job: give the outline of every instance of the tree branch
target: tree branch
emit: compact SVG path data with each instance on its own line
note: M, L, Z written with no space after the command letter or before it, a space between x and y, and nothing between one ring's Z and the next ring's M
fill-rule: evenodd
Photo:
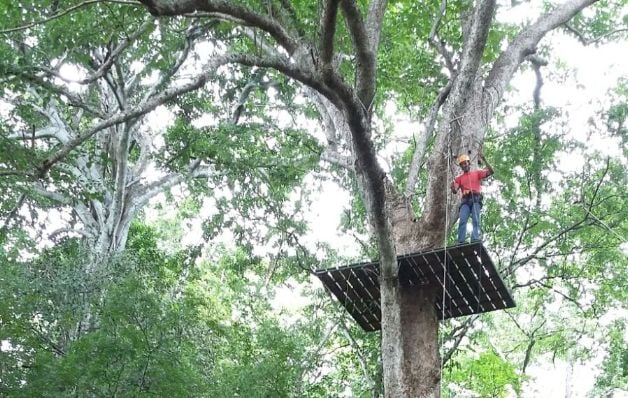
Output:
M333 42L336 29L336 23L339 1L340 0L327 0L321 17L320 37L319 48L320 55L323 70L332 69L332 62L334 51L334 46Z
M245 7L229 1L213 0L180 0L176 1L166 0L138 0L146 6L150 13L156 16L174 16L186 14L190 14L202 11L213 13L220 13L237 18L243 21L245 25L257 27L268 33L291 55L297 47L297 43L286 31L279 23L276 19L256 13Z
M485 91L488 91L488 95L483 98L483 106L487 119L491 116L495 108L501 99L507 85L516 70L525 57L535 52L537 43L550 31L563 24L584 8L596 2L598 0L571 0L559 5L541 17L534 23L519 33L502 53L495 62L491 70L484 83Z
M38 169L38 174L41 178L49 171L52 166L64 158L77 147L97 133L107 128L146 114L150 112L160 105L180 95L194 90L203 86L220 66L246 58L242 56L229 54L221 57L216 57L204 68L205 72L197 76L189 83L167 89L160 95L143 102L138 106L110 117L102 121L78 136L72 139L58 151L46 159Z
M447 98L451 90L453 80L449 80L446 86L441 89L431 108L423 133L419 135L415 133L415 148L408 172L406 183L405 196L408 197L412 196L415 191L418 176L426 151L428 141L432 137L437 118L440 108Z
M446 10L447 4L447 0L442 0L439 10L433 21L431 29L428 37L428 41L443 57L446 63L446 65L453 79L455 73L455 69L453 63L451 54L447 51L443 43L435 37L437 33L441 20Z
M473 85L468 83L472 80L474 80L482 58L495 8L495 0L487 0L477 3L473 13L471 24L468 34L465 38L464 46L460 58L459 76L456 80L454 91L456 97L459 96L466 97L469 91L473 89ZM464 97L458 101L465 101Z
M614 34L628 31L628 28L619 29L608 32L596 38L588 39L579 31L567 23L563 24L567 30L575 35L582 44L586 46L597 43L603 39L610 36L614 35Z
M38 75L28 73L28 70L24 70L15 66L5 66L5 74L10 74L48 90L58 95L65 96L67 99L69 104L76 107L81 108L102 119L106 117L104 113L97 109L92 107L84 101L80 96L73 93L66 88L52 83Z
M139 38L143 34L147 31L150 26L155 22L153 18L142 23L142 25L135 31L129 35L125 35L125 38L117 46L114 50L109 53L103 63L98 68L95 72L82 79L72 79L63 76L56 71L48 68L37 68L40 70L63 81L70 83L75 83L83 85L91 83L104 76L110 69L118 58L120 54ZM59 64L56 69L60 66Z
M164 86L176 73L188 58L194 37L198 36L198 29L200 29L196 24L192 24L187 30L183 48L180 52L174 64L163 73L159 80L149 88L143 98L143 101L146 101L154 96L158 89Z
M353 44L356 57L356 86L357 96L365 110L370 111L375 91L375 69L376 71L375 57L360 11L354 0L341 0L341 5Z
M120 0L86 0L86 1L70 7L66 9L47 18L27 24L13 28L2 30L0 30L0 34L4 34L11 33L28 29L35 26L43 24L71 13L81 8L98 3L114 3L131 6L138 6L138 3L134 1Z
M442 361L444 366L451 358L458 348L461 343L467 332L479 316L475 315L474 316L468 317L461 326L455 328L445 340L449 340L455 338L453 346L443 355Z
M354 99L352 90L341 80L331 70L325 82L320 81L320 76L317 76L308 71L303 70L297 65L284 58L270 56L264 57L260 57L244 54L238 56L238 60L234 61L243 65L273 68L278 71L314 89L323 95L339 109L343 108L341 101L348 103L352 103Z
M369 6L366 24L366 28L369 44L369 51L373 54L377 53L379 46L380 37L382 30L383 22L387 5L387 0L372 0Z
M262 69L257 69L251 76L249 80L242 90L238 102L235 107L231 120L233 124L237 124L246 103L253 89L259 86L266 87L270 85L262 82L266 72Z
M341 155L337 152L333 151L328 147L320 156L321 159L330 163L341 167L351 172L355 172L354 166L352 161L350 157Z
M60 127L54 126L49 126L36 130L32 135L28 136L23 133L14 133L7 136L7 138L11 139L24 141L28 140L37 139L35 140L53 138L62 144L68 141L69 138L65 135L62 136L60 133L66 131Z
M24 203L26 197L26 193L21 193L17 201L16 205L5 219L3 224L1 228L0 229L0 237L4 236L7 231L9 227L9 225L13 219L18 213Z

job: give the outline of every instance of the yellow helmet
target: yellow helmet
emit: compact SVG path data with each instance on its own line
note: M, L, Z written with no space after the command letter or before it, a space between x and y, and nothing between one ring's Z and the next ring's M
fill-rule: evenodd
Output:
M469 155L463 154L459 156L457 160L459 165L466 161L470 161Z

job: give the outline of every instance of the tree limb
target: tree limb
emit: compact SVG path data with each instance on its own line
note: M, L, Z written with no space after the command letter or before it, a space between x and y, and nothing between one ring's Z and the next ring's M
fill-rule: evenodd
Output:
M575 35L582 44L586 46L597 43L603 39L610 36L614 35L614 34L628 31L628 28L619 29L608 32L600 36L595 38L587 39L584 34L579 31L572 26L567 23L563 24L567 30Z
M432 25L428 38L428 41L443 57L446 63L446 65L452 77L455 75L455 70L451 54L447 50L442 42L436 38L436 34L443 16L446 10L447 4L447 0L442 0L439 10L434 19Z
M453 329L451 332L444 340L447 341L455 338L453 346L443 355L442 361L444 366L451 358L456 351L469 330L473 325L473 324L478 318L477 314L469 317L465 320L463 324Z
M38 174L41 178L50 170L52 166L64 158L77 147L97 133L109 127L119 124L146 114L150 112L160 105L180 95L194 90L203 86L215 72L218 67L231 62L235 62L246 57L231 54L214 58L205 68L205 72L197 76L189 83L167 89L160 95L152 98L131 109L121 112L106 119L98 123L83 133L72 139L58 151L46 159L38 169Z
M26 193L21 193L17 201L16 205L5 219L3 223L2 227L0 227L0 237L5 235L8 229L9 225L13 219L18 213L24 203L26 197Z
M339 0L326 0L321 19L319 50L323 70L330 69L331 71L334 51L334 46L333 42L336 29L336 24Z
M425 155L428 141L432 137L437 118L440 108L445 101L451 90L453 80L449 80L446 86L441 89L430 110L425 128L421 135L415 134L415 148L412 159L410 164L406 181L406 186L405 193L406 197L412 196L415 191L418 176L423 159Z
M108 72L120 55L126 49L148 30L149 27L155 22L152 18L142 23L138 29L129 35L125 35L123 40L118 44L114 50L107 54L106 58L96 71L85 78L77 79L67 78L56 71L48 68L37 68L40 70L48 74L68 83L75 83L83 85L91 83L104 76ZM59 64L56 68L57 70L60 66Z
M44 139L53 138L62 144L67 142L68 138L59 134L66 131L56 126L48 126L43 128L37 129L32 135L28 136L22 133L14 133L7 136L7 138L12 139L24 141L26 140L39 139Z
M5 73L16 76L52 92L67 98L69 104L76 107L81 108L102 119L106 117L104 113L97 109L92 107L84 101L80 96L73 93L66 88L50 82L38 75L30 73L16 66L6 66Z
M37 21L31 23L8 29L0 30L0 34L5 34L25 30L38 25L44 24L50 21L71 13L83 7L98 3L115 3L125 5L134 6L138 6L138 3L134 1L120 0L87 0L80 3L53 15L50 17Z
M537 43L550 31L563 24L584 8L596 2L598 0L571 0L559 5L542 16L534 23L519 33L502 53L495 62L491 70L484 83L485 91L490 92L483 99L484 110L488 118L493 112L503 95L505 89L515 71L526 56L535 52Z
M220 13L237 18L243 21L245 25L253 26L257 27L271 35L290 55L297 48L297 44L294 40L279 23L276 19L256 13L245 7L229 1L213 0L180 0L176 1L166 0L138 0L146 6L150 13L156 16L174 16L186 14L190 14L201 11Z
M369 6L366 24L366 28L369 44L369 51L373 54L377 53L379 46L380 37L382 30L385 13L387 6L387 0L372 0Z
M375 57L371 43L369 43L369 37L367 32L359 9L354 0L341 0L341 5L353 44L356 57L356 87L357 95L365 110L370 110L372 105L375 89L375 68L376 70Z
M544 60L539 57L532 54L526 58L532 63L536 78L536 84L533 93L534 110L540 110L540 104L541 100L540 96L541 90L543 84L543 80L540 69L542 65L543 66L547 65L547 61Z
M472 80L474 80L482 58L495 8L495 0L486 0L478 3L474 9L471 23L468 34L465 38L464 46L460 58L459 75L456 79L454 90L455 97L462 96L458 101L464 102L469 91L473 89L473 85L468 83Z
M333 151L328 147L320 156L321 159L330 163L341 167L351 172L355 172L351 158L347 156L343 156L338 153Z
M174 64L164 72L158 81L149 88L143 98L143 101L146 101L154 96L158 89L166 85L188 58L192 44L193 38L198 34L197 30L201 28L195 24L193 24L187 29L184 43L184 47L180 52Z

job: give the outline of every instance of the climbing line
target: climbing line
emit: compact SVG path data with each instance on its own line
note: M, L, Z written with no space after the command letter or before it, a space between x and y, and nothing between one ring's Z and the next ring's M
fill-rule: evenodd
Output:
M448 186L450 169L451 157L450 150L451 152L451 133L448 134L447 163L447 168L446 177L444 180L446 196L445 209L444 238L444 260L442 286L441 320L445 320L445 303L447 292L446 284L448 269L448 255L447 251L448 219L450 194L450 190ZM441 380L440 386L442 391L442 377L444 362L444 357L442 354L444 343L444 338L439 335L440 342L439 346L440 366L439 373Z
M479 259L476 271L477 283L476 297L475 298L477 303L476 308L476 313L480 311L480 302L482 273L483 273L483 267L481 262L483 246L481 244L479 255L480 259ZM477 224L479 236L479 239L483 240L483 236L481 226L481 212L479 207L481 202L476 202L476 198L473 198L472 207L471 212L475 213L475 217Z

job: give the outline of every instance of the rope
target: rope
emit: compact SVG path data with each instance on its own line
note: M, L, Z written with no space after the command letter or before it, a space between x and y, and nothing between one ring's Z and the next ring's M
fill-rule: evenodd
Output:
M447 292L446 281L448 270L447 240L448 222L448 209L450 194L450 190L448 186L450 168L451 156L450 152L451 148L451 134L448 134L448 145L446 157L447 157L447 176L444 180L446 195L445 213L444 236L444 256L443 279L442 301L441 306L441 319L444 320L445 316L445 303ZM440 356L440 367L439 372L441 379L441 394L442 392L442 378L444 362L442 353ZM439 350L442 352L444 344L444 339L441 335L440 339Z
M449 219L448 214L448 208L450 197L450 191L448 186L449 180L449 174L451 171L451 134L448 134L447 151L447 178L445 178L446 199L444 233L444 244L443 242L444 251L443 278L442 283L443 287L442 291L441 314L441 319L445 319L445 307L447 292L447 288L446 284L448 271L448 255L447 250L448 246L447 241L448 235L447 237ZM476 312L479 312L480 308L481 282L482 266L481 262L478 262L477 276L478 280L476 295L477 307ZM475 212L476 219L478 224L479 233L481 234L481 230L480 209L476 211L475 200L471 207L471 212ZM442 392L442 378L444 363L443 355L440 356L441 394ZM440 337L439 351L442 352L444 345L444 339ZM482 254L482 245L480 251L480 257Z
M480 309L481 282L482 278L483 269L481 261L478 261L478 264L476 272L478 280L477 281L476 299L477 303L476 309L476 313L479 313ZM475 214L478 226L479 239L483 238L481 227L481 220L480 218L481 214L478 203L478 209L476 214ZM472 212L476 212L476 204L475 199L473 199L472 208ZM483 245L481 245L479 254L481 259Z

